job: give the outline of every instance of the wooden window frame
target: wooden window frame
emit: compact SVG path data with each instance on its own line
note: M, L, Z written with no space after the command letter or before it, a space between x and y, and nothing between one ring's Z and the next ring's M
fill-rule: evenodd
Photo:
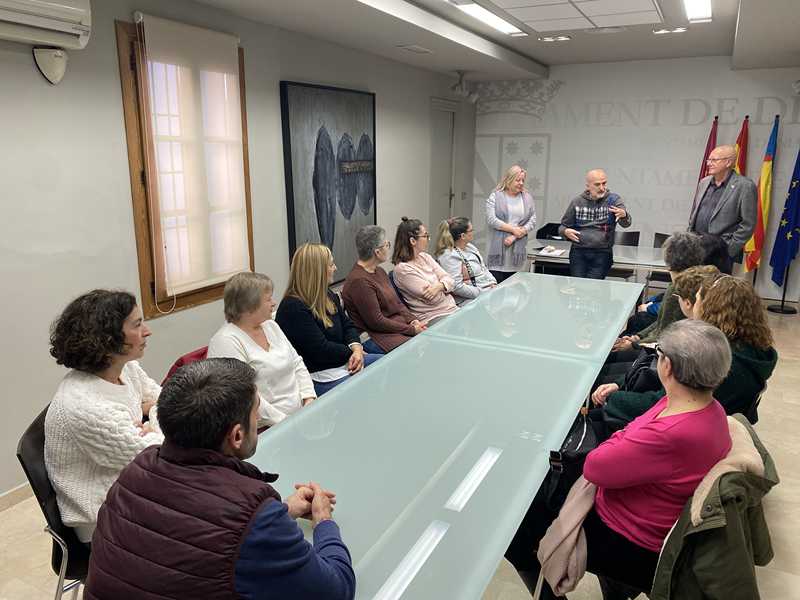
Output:
M150 319L218 300L223 296L224 282L175 295L173 308L173 295L157 298L154 258L163 261L160 227L155 229L151 220L150 196L144 158L147 151L154 165L154 147L145 148L146 133L144 128L149 126L149 118L142 108L147 102L147 97L139 87L139 74L146 73L143 53L135 24L116 19L115 24L130 175L134 224L140 281L142 310L145 318ZM249 260L250 271L254 271L253 226L248 152L247 119L245 93L244 52L240 47L238 53L243 152L244 182Z

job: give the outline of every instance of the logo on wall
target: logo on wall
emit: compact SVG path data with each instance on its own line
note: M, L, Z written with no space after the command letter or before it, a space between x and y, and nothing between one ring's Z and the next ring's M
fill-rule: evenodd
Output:
M551 136L545 133L523 134L490 133L476 135L474 180L475 200L485 199L494 189L501 177L510 166L518 165L527 171L526 187L537 202L537 210L542 216L546 214L547 188L547 175L549 167ZM494 114L524 114L541 120L548 102L554 98L564 82L557 80L514 80L504 81L478 82L475 87L478 97L476 112L478 117Z
M548 102L553 99L564 82L557 80L513 80L511 81L499 81L479 82L475 84L475 91L478 95L476 110L477 116L495 113L513 113L530 115L541 119Z

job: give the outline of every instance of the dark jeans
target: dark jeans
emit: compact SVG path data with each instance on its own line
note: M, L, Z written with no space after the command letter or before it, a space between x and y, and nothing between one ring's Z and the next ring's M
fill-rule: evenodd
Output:
M638 311L628 319L627 325L622 335L634 335L636 334L650 325L657 319L657 315L653 315L646 311Z
M376 344L372 339L367 339L362 345L364 352L368 354L383 355L385 354L385 351Z
M321 396L328 391L347 380L353 376L349 375L334 381L322 382L313 381L313 383L317 397ZM364 366L365 368L383 356L383 354L379 354L365 353L364 358Z
M583 248L573 245L571 248L569 258L571 275L575 277L595 279L605 279L612 266L613 258L611 249Z
M517 272L509 272L493 270L490 270L490 272L495 278L498 284L502 283L504 281L516 273Z

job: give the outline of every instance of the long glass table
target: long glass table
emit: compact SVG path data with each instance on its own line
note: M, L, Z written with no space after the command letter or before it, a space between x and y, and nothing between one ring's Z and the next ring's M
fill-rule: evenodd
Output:
M386 356L289 419L261 435L258 450L252 461L261 468L282 475L275 485L283 495L291 494L294 482L317 481L338 494L334 517L351 552L357 577L357 598L395 599L480 598L547 471L548 451L559 446L641 290L641 285L520 273Z

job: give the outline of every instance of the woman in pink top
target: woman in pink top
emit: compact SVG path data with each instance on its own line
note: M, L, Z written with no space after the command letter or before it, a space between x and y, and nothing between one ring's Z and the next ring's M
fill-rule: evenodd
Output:
M453 278L441 267L435 259L426 252L430 236L424 224L420 220L403 217L397 229L394 251L392 261L395 265L393 273L394 282L411 311L423 325L428 325L441 318L454 312L458 309L451 293L455 285Z
M627 584L641 591L649 592L663 541L701 480L730 451L731 443L725 410L713 397L713 391L726 377L731 365L731 352L725 335L716 327L700 321L684 320L673 324L663 332L656 348L658 355L657 371L667 393L659 402L589 454L584 465L584 477L597 486L595 504L583 523L587 544L587 571ZM543 524L535 500L506 555L527 583L536 580L539 568L535 556L539 541L549 523ZM548 587L541 598L553 598Z

